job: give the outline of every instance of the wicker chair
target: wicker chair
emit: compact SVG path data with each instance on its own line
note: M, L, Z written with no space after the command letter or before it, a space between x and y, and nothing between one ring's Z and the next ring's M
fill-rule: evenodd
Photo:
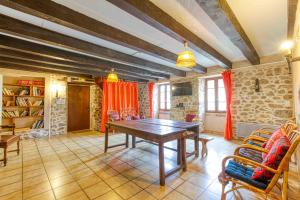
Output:
M222 171L219 176L219 180L222 185L222 194L221 199L224 200L226 199L226 195L230 192L237 192L237 190L242 188L258 193L263 193L266 197L271 196L277 199L276 196L271 193L271 191L275 186L279 188L282 193L282 200L288 200L288 179L289 165L291 157L298 145L300 141L300 133L296 131L292 131L288 136L289 141L291 142L291 146L289 148L287 152L281 161L277 169L274 169L249 159L236 155L229 156L224 158L222 162ZM256 181L254 185L253 181L249 181L249 177L253 171L255 167L260 167L265 169L275 174L270 181L266 183L264 182ZM237 163L245 169L245 174L241 177L234 177L230 175L226 171L229 166L231 161ZM232 187L226 191L225 190L226 185L230 182L232 183ZM277 182L282 176L283 180L281 185ZM226 166L227 161L229 161L229 164ZM262 149L256 148L257 151Z
M244 140L243 145L239 146L235 151L235 155L238 155L252 160L258 162L262 162L262 153L260 152L268 153L266 149L262 148L262 144L268 140L273 131L269 131L265 129L261 129L254 131L249 137ZM281 126L282 132L289 136L293 131L297 129L297 125L292 122L287 122Z

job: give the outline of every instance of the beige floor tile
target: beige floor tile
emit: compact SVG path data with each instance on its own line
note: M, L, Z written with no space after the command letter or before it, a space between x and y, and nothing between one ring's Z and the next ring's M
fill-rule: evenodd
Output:
M22 182L18 182L14 183L0 187L0 196L3 196L8 194L11 193L19 191L22 189Z
M191 183L204 189L208 187L212 182L213 184L213 182L212 178L211 180L209 176L201 175L195 175L191 177L187 180L187 181Z
M144 189L151 185L152 184L157 180L151 176L147 174L144 174L138 177L133 180L132 180L135 184Z
M57 199L59 199L70 195L71 194L72 194L80 190L81 190L77 183L76 182L72 182L54 189L54 192Z
M41 174L43 175L39 175L31 178L25 179L23 181L23 188L27 188L31 186L36 185L40 183L48 181L48 178L46 174Z
M167 186L160 186L159 183L155 183L151 185L147 188L146 187L146 191L152 195L156 198L158 199L162 199L173 190L171 187Z
M203 189L202 188L192 184L193 183L186 182L184 183L178 187L176 188L176 192L177 191L192 199L195 199L200 196L200 194L205 190Z
M87 194L90 199L93 199L106 193L110 191L111 189L105 182L101 181L96 184L84 189L85 193Z
M186 196L185 196L182 194L174 190L172 192L166 196L163 200L190 200L190 198L189 198Z
M30 187L23 188L23 197L24 199L28 199L28 198L45 192L51 190L51 186L48 180L46 181L41 183L37 183L39 184L28 186Z
M221 196L220 195L216 195L216 194L206 190L207 191L205 191L196 199L199 200L208 200L206 199L213 200L220 200L221 198Z
M86 168L79 171L77 171L73 173L71 173L74 179L77 180L81 179L87 176L93 175L94 173L93 171L86 166Z
M22 198L22 190L20 190L12 193L6 194L1 195L3 194L1 193L0 192L1 196L0 194L0 200L21 200Z
M129 200L153 200L157 199L155 198L150 194L144 190L140 192L133 196L134 197L129 198Z
M96 198L95 200L122 200L122 199L118 194L113 191L111 191L103 195Z
M87 200L89 199L86 194L82 191L81 190L79 191L64 197L63 197L58 200Z
M127 199L133 196L142 190L142 189L132 182L127 182L127 183L115 189L115 190L122 198Z
M105 180L106 183L112 188L113 188L113 189L118 187L124 184L129 181L128 179L120 174L118 175L117 175Z
M109 169L102 170L99 172L97 172L97 173L101 179L105 180L117 175L118 173L117 171L111 168L107 168Z
M55 198L52 190L49 190L49 191L39 194L29 198L28 200L55 200Z
M56 188L72 182L74 181L73 177L70 175L64 175L66 176L62 176L54 179L50 179L50 182L52 186L52 188Z
M78 183L81 187L81 188L85 188L95 184L101 181L103 181L96 175L95 174L88 176L84 177L81 179L80 179L77 181Z
M0 179L0 187L1 187L14 183L23 181L22 180L22 174L17 174L19 175L8 176L10 177L5 177Z

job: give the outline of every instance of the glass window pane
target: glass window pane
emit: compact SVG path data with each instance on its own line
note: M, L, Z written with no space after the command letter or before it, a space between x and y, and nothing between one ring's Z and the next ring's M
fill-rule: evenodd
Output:
M160 109L165 109L165 102L160 102Z
M224 88L224 84L223 79L218 79L218 87L220 88Z
M226 98L225 89L223 88L219 88L218 91L218 101L221 101L226 102Z
M207 83L207 88L215 88L215 81L213 80L208 80Z
M215 102L207 102L207 110L211 111L215 111Z
M207 101L213 102L214 100L215 102L215 89L208 89L207 92Z
M160 102L165 102L165 85L161 85L160 88Z
M221 111L226 111L226 102L218 102L218 110Z
M167 102L167 109L169 110L171 107L171 103L169 102Z

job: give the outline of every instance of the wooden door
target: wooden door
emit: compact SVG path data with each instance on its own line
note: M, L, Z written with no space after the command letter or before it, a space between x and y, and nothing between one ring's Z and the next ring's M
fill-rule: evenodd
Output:
M90 129L90 86L74 85L69 84L68 87L68 131L74 131Z

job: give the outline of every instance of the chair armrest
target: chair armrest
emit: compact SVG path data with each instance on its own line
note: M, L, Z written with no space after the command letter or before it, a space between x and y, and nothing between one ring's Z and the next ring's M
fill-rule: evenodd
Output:
M243 144L239 146L235 149L234 154L234 155L238 155L239 156L240 149L249 149L257 151L264 153L268 153L268 150L264 148L253 145L247 144Z
M0 128L15 128L15 125L0 125Z
M275 174L279 174L281 172L278 169L276 170L260 163L254 161L240 156L232 155L233 156L228 156L223 159L222 162L222 176L225 177L225 170L226 166L225 168L226 162L230 159L234 159L234 160L239 162L240 163L247 165L249 165L253 167L260 167L266 169L266 170L271 172Z
M254 135L262 137L264 137L260 135L262 135L271 136L273 132L266 129L260 129L253 131L250 135L250 136Z
M250 135L250 136L246 138L243 142L244 144L250 142L248 141L260 142L258 143L263 143L268 141L268 139L263 137L252 135Z

